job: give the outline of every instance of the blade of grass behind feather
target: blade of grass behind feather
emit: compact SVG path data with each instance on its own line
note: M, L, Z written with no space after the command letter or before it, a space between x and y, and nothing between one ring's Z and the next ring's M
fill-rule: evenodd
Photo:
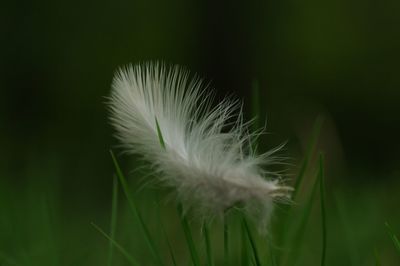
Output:
M171 258L173 266L177 266L177 265L174 253L166 231L165 228L163 221L160 214L161 213L160 209L160 205L158 201L156 203L157 208L157 212L158 220L159 220L162 233L163 234L166 241L167 245Z
M242 222L246 233L249 240L250 244L254 257L256 265L257 266L261 266L261 262L258 253L255 241L253 237L247 222L245 218L243 218Z
M157 252L156 247L153 240L152 239L149 231L146 225L143 220L141 215L137 207L137 205L134 199L131 195L128 184L124 175L123 174L121 169L112 150L110 150L110 152L116 171L118 177L129 205L132 212L139 223L140 228L141 228L145 238L145 241L149 248L151 253L153 256L158 265L164 265L161 258L159 253Z
M203 232L205 243L207 259L207 265L212 266L214 265L213 261L213 257L211 244L210 240L209 229L208 225L205 222L203 225Z
M305 233L305 229L308 222L315 199L317 192L318 185L320 181L320 176L319 171L313 185L311 194L310 195L304 206L304 209L299 220L300 221L298 227L296 228L294 237L293 237L290 242L294 244L295 246L292 250L294 251L288 255L290 256L288 258L287 256L288 263L285 264L288 265L293 265L294 263L298 258L299 254L301 254L302 243ZM289 242L289 239L286 239L285 242Z
M43 222L45 230L43 233L43 237L47 238L48 246L47 250L48 250L49 257L48 255L49 262L50 264L55 265L59 265L59 254L58 254L56 242L54 236L54 224L51 218L55 217L51 214L48 198L44 196L41 203L42 207Z
M130 263L131 265L138 266L140 265L135 258L130 255L126 250L113 239L104 232L100 227L93 223L91 223L92 226L107 239L121 252Z
M224 249L224 263L227 265L229 265L229 231L228 220L228 216L226 212L223 219L223 231Z
M400 254L400 242L396 235L395 234L393 230L387 221L386 223L385 221L385 225L387 229L387 231L398 253L399 252Z
M321 266L324 266L326 261L327 235L327 226L325 198L325 187L324 166L324 158L323 154L320 154L319 158L320 176L320 200L321 210L322 230L322 249L321 262Z
M273 251L273 250L272 246L270 242L267 243L268 253L269 265L273 266L277 266L277 265Z
M166 147L163 136L162 135L162 134L157 118L155 118L156 127L159 140L161 146L165 151Z
M111 239L115 239L116 226L117 218L118 195L118 180L116 176L113 176L113 180L112 201L111 216L110 233L110 237ZM108 257L108 261L107 266L112 266L113 256L113 245L112 241L109 242Z
M304 177L306 171L308 167L310 161L314 153L314 152L318 139L324 119L322 115L319 115L316 120L314 124L312 136L307 148L306 155L301 166L300 170L295 182L294 189L292 196L295 201L300 186Z
M346 199L343 199L343 196L337 193L336 192L333 196L337 212L337 216L340 222L343 229L344 243L346 244L348 251L348 255L351 265L361 265L361 258L364 257L360 253L357 247L357 242L354 236L353 228L349 223L348 211L346 208L347 203Z
M179 203L177 208L179 216L183 230L188 246L192 261L194 266L200 266L200 261L198 256L193 238L189 224L189 223L185 215L183 215L183 211L182 207Z
M381 266L382 264L381 265L381 260L378 252L376 248L374 249L375 265L377 266Z
M184 233L188 246L192 261L194 266L200 266L200 262L195 246L190 228L189 224L187 220L186 216L183 215L182 207L179 203L177 207L179 216ZM166 147L164 140L157 118L155 118L156 125L157 129L157 133L159 138L159 141L161 146L165 151Z
M243 222L240 223L241 231L241 265L244 266L248 266L250 262L249 259L248 240L247 233ZM227 265L229 265L228 263Z
M304 178L305 174L315 150L318 139L324 119L323 115L319 115L316 119L313 126L312 135L310 140L307 146L306 153L302 163L298 174L295 180L294 189L292 197L295 202L298 194L297 194ZM280 222L276 230L276 241L278 245L283 247L286 245L286 241L288 237L287 234L289 232L288 227L289 226L288 222L292 205L288 204L283 206L280 218ZM282 255L281 252L277 252L276 260L279 266Z

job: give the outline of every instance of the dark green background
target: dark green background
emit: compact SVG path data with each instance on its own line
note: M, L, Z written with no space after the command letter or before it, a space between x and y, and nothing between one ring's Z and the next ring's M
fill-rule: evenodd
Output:
M13 220L28 220L30 207L42 194L49 195L54 212L59 214L58 230L67 235L63 245L73 247L79 239L79 235L65 233L70 228L84 228L92 234L89 222L109 215L112 167L108 150L117 143L112 137L113 131L108 122L105 101L115 69L125 64L154 60L183 65L207 80L211 80L219 99L229 94L244 99L246 117L251 118L251 85L254 78L259 81L261 92L262 120L268 119L268 131L272 133L263 139L263 150L287 140L288 144L285 154L293 159L296 166L289 172L296 172L309 137L313 122L319 113L326 117L318 146L326 153L329 191L342 190L354 204L356 195L375 202L379 211L370 213L368 219L376 219L375 228L383 227L383 221L397 218L399 198L400 128L400 1L355 0L301 1L171 1L11 1L2 3L0 11L1 48L0 53L0 188L3 211L3 232L0 236L0 250L9 250L18 240L9 234L10 230L20 231L22 239L33 230L31 224L20 227ZM362 213L357 221L364 221ZM135 166L126 166L127 171Z

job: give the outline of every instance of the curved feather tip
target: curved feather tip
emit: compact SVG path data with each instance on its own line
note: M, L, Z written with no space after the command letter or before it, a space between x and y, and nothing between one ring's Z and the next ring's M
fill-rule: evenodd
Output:
M276 174L263 169L264 167L277 162L277 157L273 156L281 147L257 156L252 148L252 142L260 133L248 133L248 123L244 123L240 102L225 99L215 107L211 107L212 96L200 78L194 77L190 78L188 71L178 66L169 67L158 63L145 63L119 69L114 77L109 105L111 110L111 121L117 132L117 136L128 152L141 155L150 163L158 174L158 181L176 190L178 199L186 210L190 209L200 213L203 218L222 214L239 203L250 216L257 219L262 228L266 224L273 208L274 200L288 200L291 188L280 184Z

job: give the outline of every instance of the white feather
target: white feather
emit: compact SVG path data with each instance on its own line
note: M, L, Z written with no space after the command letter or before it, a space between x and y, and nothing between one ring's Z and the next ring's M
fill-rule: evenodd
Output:
M225 100L214 108L210 107L212 97L200 79L196 78L189 79L189 72L177 66L169 67L156 63L146 63L119 69L113 80L110 100L111 120L117 132L117 136L129 152L141 155L153 165L160 182L176 190L178 198L186 210L191 209L199 212L204 216L222 214L238 203L264 226L272 210L274 199L288 197L289 188L279 184L277 179L273 180L267 179L264 175L270 173L262 169L262 165L267 165L274 162L273 154L277 149L258 156L251 149L251 138L259 133L248 134L248 123L243 122L240 103ZM161 146L157 127L158 122L165 148ZM228 123L234 119L235 123Z

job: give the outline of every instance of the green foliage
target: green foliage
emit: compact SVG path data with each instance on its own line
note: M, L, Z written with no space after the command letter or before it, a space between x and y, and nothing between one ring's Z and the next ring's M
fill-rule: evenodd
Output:
M165 143L163 138L162 134L157 118L155 118L156 127L159 139L160 144L164 150L165 149L166 149Z
M312 207L315 201L316 193L319 186L320 194L322 242L321 266L325 265L326 261L326 250L327 237L326 216L324 164L322 155L319 156L318 174L308 198L302 206L302 210L299 217L293 220L292 208L286 208L291 213L283 217L287 223L287 228L294 228L294 234L289 234L286 240L288 244L286 247L292 249L291 245L296 247L286 261L287 265L292 265L297 261L302 249L306 227L311 217ZM274 250L271 247L271 240L261 236L254 236L251 226L242 214L234 216L229 220L226 213L223 222L223 260L225 265L232 263L234 259L230 257L229 245L231 240L229 228L239 219L241 238L240 252L242 265L252 264L257 266L264 265L283 265L275 260ZM203 239L205 244L205 255L198 252L190 224L183 212L182 207L179 203L177 208L179 216L179 219L192 265L197 266L202 265L201 257L205 257L204 261L206 265L214 266L214 247L210 239L210 224L202 224ZM131 210L134 214L140 226L147 244L156 262L163 264L161 253L155 247L155 241L151 238L148 227L139 212L135 201L129 189L125 178L113 153L111 152L117 175L129 204ZM117 185L114 181L112 212L111 227L111 236L106 235L98 226L94 225L96 229L110 241L109 254L109 264L112 259L112 247L116 247L132 264L137 264L137 260L135 259L123 248L114 239L116 227L117 191ZM318 134L322 120L319 118L316 123L312 140L298 177L301 180L296 182L298 188L300 186L311 157L314 151ZM162 222L163 219L160 215L159 205L157 203L158 213L158 219L161 226L162 236L167 244L173 265L179 265L176 259L170 242ZM163 137L156 118L157 131L160 141L160 145L165 148ZM292 219L288 219L289 215ZM298 221L295 223L290 221Z
M323 156L321 153L319 160L319 173L320 193L320 201L321 211L322 231L322 251L321 262L321 266L324 266L326 261L326 256L327 236L326 216L325 199L325 194L324 167Z
M148 246L154 258L158 265L164 265L163 261L161 258L160 254L156 249L155 244L145 223L137 207L137 205L131 193L127 182L122 172L113 152L110 150L111 155L116 171L116 173L122 186L125 195L130 207L130 209L139 223L142 232L145 238L146 243Z
M112 203L111 215L110 234L110 239L115 239L116 226L117 222L117 215L118 195L118 179L114 175L113 180ZM113 244L110 240L108 255L108 266L112 266L113 264Z
M34 252L23 252L32 248L23 240L19 241L19 248L10 237L8 243L14 245L16 252L4 245L0 246L0 266L25 266L38 265L42 266L67 265L148 265L209 265L250 265L279 266L302 265L344 265L333 260L331 254L338 245L333 239L340 233L335 227L334 215L326 215L334 211L329 203L330 191L326 186L324 158L320 155L317 165L312 164L312 158L316 152L316 144L322 121L319 117L314 128L314 132L295 182L298 188L302 187L302 193L296 195L296 201L290 205L278 206L278 211L284 210L286 214L273 217L279 225L285 223L282 246L276 241L282 234L281 227L274 226L269 229L267 236L258 234L253 222L245 219L240 210L234 209L228 213L220 220L216 219L209 223L203 224L190 223L187 216L183 214L182 207L178 206L178 216L174 206L164 205L165 211L161 212L161 206L157 203L157 216L152 218L147 201L155 196L149 194L147 199L142 199L137 192L132 192L117 160L113 152L111 154L116 173L113 179L111 207L111 216L106 223L110 222L108 234L96 224L92 223L94 233L93 240L87 237L86 242L92 244L87 248L95 253L91 256L102 258L95 262L86 263L84 255L69 264L63 262L64 255L57 248L58 239L56 221L50 202L50 198L43 197L32 211L29 222L43 226L32 243L37 243L39 239L46 242L41 246L50 251L45 259L36 257ZM372 248L370 257L375 259L375 265L390 265L382 252L381 243L373 243L380 248L380 253ZM399 238L389 224L384 223L394 246L393 251L400 253ZM7 222L7 216L2 215L0 219L1 228L12 228ZM352 224L355 220L347 216L344 222L348 228L355 230ZM10 195L2 193L0 203L9 202ZM351 265L365 265L365 262L354 259ZM158 129L160 145L164 147L162 132ZM339 193L339 202L351 203ZM118 200L119 188L122 188L123 196L122 200ZM129 216L125 216L125 211L133 214L134 220ZM3 237L7 237L7 230L0 231ZM352 238L352 242L359 245L363 243ZM98 235L103 236L107 241L99 241ZM340 237L341 241L345 241L352 236ZM320 253L307 254L311 249ZM11 229L16 239L19 233ZM5 204L0 211L6 212ZM339 205L338 211L345 212ZM329 253L327 248L329 234ZM339 245L346 247L346 242ZM317 173L309 175L309 171ZM144 210L140 213L139 206ZM352 209L350 204L346 209ZM362 198L367 198L368 194Z
M245 230L245 235L247 236L250 243L251 249L254 256L254 258L256 266L261 266L261 262L258 253L256 243L249 228L249 226L245 218L244 217L242 221L244 232Z
M229 231L228 220L228 216L227 213L223 219L223 236L224 254L224 260L225 264L229 265Z
M101 234L107 239L109 240L111 244L117 248L125 257L130 263L132 265L137 266L135 265L140 265L135 258L131 255L119 244L112 238L105 233L100 227L93 223L92 222L92 226Z
M375 248L374 250L375 264L377 266L381 266L382 264L381 265L381 260L378 252Z
M160 206L158 202L157 203L157 218L159 222L163 236L164 236L166 244L167 244L168 251L170 255L172 262L173 265L176 266L177 264L175 256L172 248L171 243L165 229L164 223L162 218L160 214Z
M292 208L294 205L291 204L282 206L282 211L279 217L279 221L276 228L276 240L278 244L283 247L286 247L288 242L291 241L297 243L301 247L302 240L305 230L304 230L311 212L312 204L313 204L317 188L317 182L315 182L310 195L304 206L304 211L300 215L300 219L295 219L294 215ZM310 162L315 152L319 135L322 127L323 120L323 116L318 116L314 124L312 135L307 147L306 153L300 168L299 172L296 177L294 186L294 190L292 194L293 201L296 202L298 193L306 175L306 171L310 168ZM298 255L300 252L300 248L295 248L292 254L287 260L292 263L296 260ZM289 233L291 228L295 227L296 225L297 229L294 239L290 239ZM293 221L290 225L289 221L297 220L301 221L297 226ZM281 252L277 252L278 257L278 261L280 261L282 256Z
M400 254L400 242L398 238L395 234L393 230L389 224L390 223L386 222L385 225L387 229L387 231L396 249L399 254Z
M204 223L203 228L202 227L203 231L204 237L206 249L207 260L207 264L208 266L212 266L214 265L213 258L212 248L210 239L210 235L208 225L207 223Z
M181 223L190 253L193 265L195 266L199 266L201 265L200 261L195 245L187 217L183 214L182 207L179 203L178 207L178 211L180 218Z

